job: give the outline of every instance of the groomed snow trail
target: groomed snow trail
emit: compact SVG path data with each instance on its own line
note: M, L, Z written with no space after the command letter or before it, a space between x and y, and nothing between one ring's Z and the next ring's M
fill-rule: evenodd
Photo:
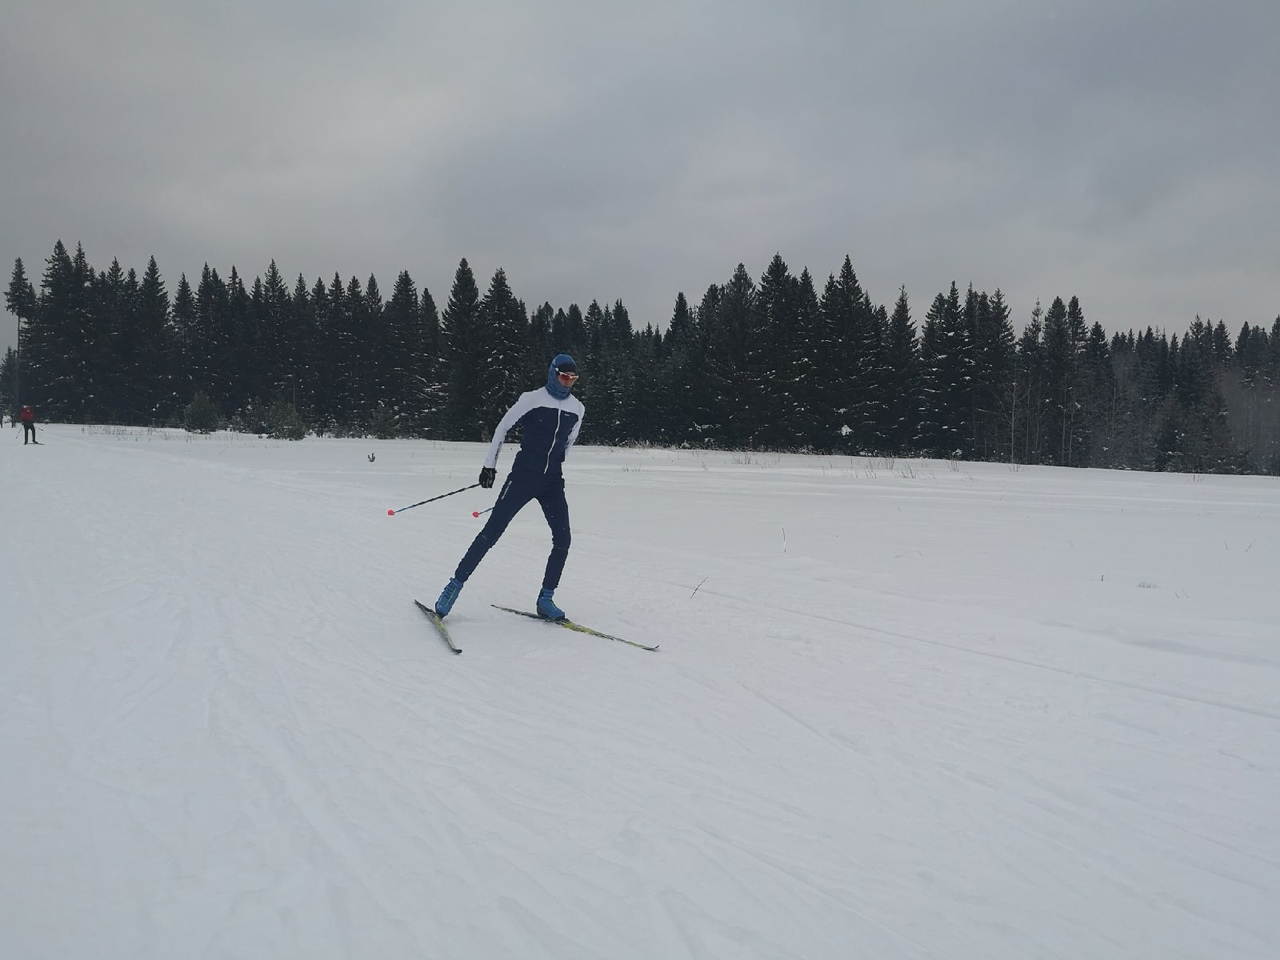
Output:
M718 958L1273 958L1280 954L1280 606L1280 489L1275 480L1009 468L1003 465L576 448L566 468L575 542L557 599L577 621L663 647L656 654L514 617L488 604L531 605L550 539L536 507L521 514L466 587L448 624L465 653L453 657L410 601L432 602L480 524L493 493L477 490L389 518L385 511L474 481L483 453L479 445L310 439L296 444L242 436L51 425L35 449L0 434L0 691L0 930L12 958Z

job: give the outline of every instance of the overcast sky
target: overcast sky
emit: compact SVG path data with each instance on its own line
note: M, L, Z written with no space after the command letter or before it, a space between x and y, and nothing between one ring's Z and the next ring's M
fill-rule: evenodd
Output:
M83 244L91 265L144 268L154 254L171 294L183 272L194 284L205 262L226 276L233 265L250 281L274 260L289 280L376 275L385 295L404 269L444 307L459 259L468 258L483 291L499 266L527 306L625 302L636 325L666 326L678 291L696 303L709 284L726 281L739 261L758 279L775 252L822 284L848 254L872 300L890 306L905 284L916 321L950 283L1005 293L1020 333L1037 299L1079 296L1086 318L1112 332L1151 325L1179 333L1193 317L1269 326L1280 311L1280 6L1278 0L800 0L784 3L749 0L546 0L440 3L423 0L121 0L4 0L0 46L0 264L6 285L17 256L37 285L54 240ZM15 318L0 314L0 345L14 342Z

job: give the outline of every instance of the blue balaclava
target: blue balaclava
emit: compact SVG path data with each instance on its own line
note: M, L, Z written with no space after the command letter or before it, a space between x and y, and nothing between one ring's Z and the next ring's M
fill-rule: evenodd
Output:
M562 400L570 395L572 388L564 386L559 382L557 374L561 372L572 373L577 373L575 360L567 353L560 353L552 361L549 368L546 389L554 398Z

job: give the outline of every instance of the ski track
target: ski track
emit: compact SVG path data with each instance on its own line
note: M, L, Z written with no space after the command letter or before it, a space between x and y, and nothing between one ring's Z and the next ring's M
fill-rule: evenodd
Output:
M0 762L21 774L0 798L0 921L15 956L881 958L1270 958L1280 953L1280 849L1272 823L1280 798L1275 613L1241 604L1273 580L1280 548L1280 502L1257 478L1178 478L938 464L579 449L569 472L576 541L559 598L576 621L663 647L657 654L515 618L487 605L531 603L549 542L537 510L524 511L466 588L448 624L465 653L453 657L409 600L432 601L479 524L480 492L388 519L385 509L473 481L479 446L355 441L285 442L50 426L39 461L0 446L0 466L25 492L0 504L7 544L0 551ZM1190 518L1190 530L1141 546L1173 517ZM1227 542L1205 571L1205 543Z

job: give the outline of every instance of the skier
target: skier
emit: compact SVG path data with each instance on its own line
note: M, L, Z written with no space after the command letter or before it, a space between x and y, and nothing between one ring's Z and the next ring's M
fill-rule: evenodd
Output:
M585 412L584 406L571 392L578 378L575 360L563 352L552 359L545 386L522 394L504 415L495 430L478 483L487 490L494 486L498 454L508 432L519 423L524 424L521 445L487 522L458 565L453 578L446 585L435 604L435 612L442 618L449 613L466 581L521 508L536 498L552 531L552 544L535 610L546 619L563 620L566 614L552 601L569 551L571 537L569 517L561 466L568 451L577 438Z
M19 416L20 421L22 422L24 433L24 445L28 444L28 436L31 443L36 443L35 434L35 417L29 405L24 405Z

